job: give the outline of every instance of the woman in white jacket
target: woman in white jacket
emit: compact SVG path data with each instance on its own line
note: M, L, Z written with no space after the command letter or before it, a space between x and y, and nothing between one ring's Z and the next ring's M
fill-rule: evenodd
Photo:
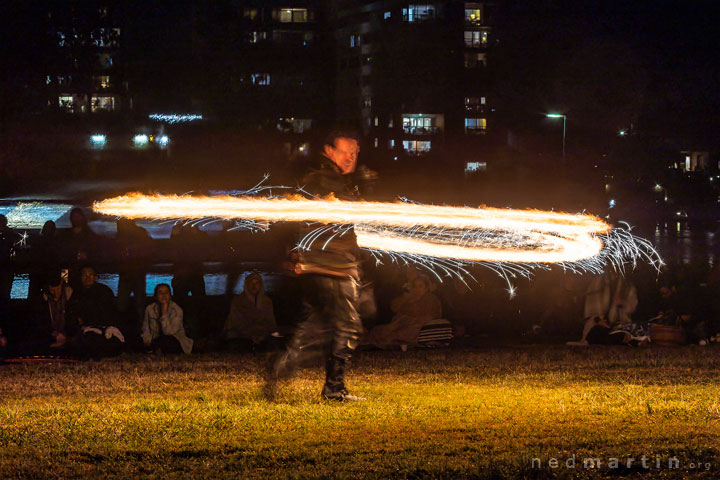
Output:
M162 283L156 286L154 293L155 302L146 307L141 334L145 346L164 353L181 353L190 354L192 350L193 340L186 336L183 321L183 312L179 305L172 301L170 285Z

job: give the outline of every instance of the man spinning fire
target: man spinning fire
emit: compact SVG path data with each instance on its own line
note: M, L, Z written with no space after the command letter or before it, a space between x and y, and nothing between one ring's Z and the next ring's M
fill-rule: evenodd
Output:
M298 365L319 354L324 356L327 377L321 394L325 399L340 401L357 401L365 399L350 394L345 383L345 372L353 351L357 346L363 327L356 307L359 294L360 268L360 252L354 231L350 229L339 233L336 229L323 225L314 224L304 227L304 236L316 229L317 237L296 250L295 272L304 276L304 302L309 315L297 328L285 351L275 359L265 393L270 397L274 396L277 382L291 377ZM336 130L330 133L325 141L319 168L311 170L303 179L304 190L311 194L323 197L331 194L342 200L359 200L360 194L356 172L359 149L358 139L353 132ZM360 170L367 177L368 170Z

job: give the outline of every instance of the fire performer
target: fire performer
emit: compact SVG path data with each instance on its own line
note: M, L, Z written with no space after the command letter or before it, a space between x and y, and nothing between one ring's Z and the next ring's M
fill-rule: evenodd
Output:
M340 235L323 225L313 224L304 229L325 229L311 244L295 251L295 272L305 276L305 295L304 302L309 315L297 328L285 351L274 362L266 390L268 397L274 397L277 381L290 378L298 365L307 361L319 352L325 357L326 379L321 393L325 399L341 401L357 401L365 399L349 394L345 382L346 367L362 333L362 324L356 308L359 294L360 268L359 249L354 231L349 230ZM319 169L313 169L303 178L304 190L314 195L325 196L332 194L341 200L359 200L360 190L355 173L362 173L366 179L368 170L356 171L359 148L357 137L353 132L335 130L329 134L324 145Z

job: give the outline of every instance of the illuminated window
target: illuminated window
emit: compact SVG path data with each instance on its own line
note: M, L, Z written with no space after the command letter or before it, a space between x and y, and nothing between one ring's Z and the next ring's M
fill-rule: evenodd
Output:
M390 11L386 11L385 13L384 11L384 19L386 20L391 18L391 13Z
M276 127L281 131L285 133L296 133L298 134L303 133L311 129L312 123L312 119L305 119L290 117L288 118L279 118Z
M357 47L361 46L361 36L359 35L351 35L350 38L349 43L351 48Z
M402 114L402 122L403 132L414 135L424 135L436 133L444 128L444 115L432 114Z
M279 14L276 13L281 23L304 23L308 21L308 10L305 8L279 8Z
M75 98L71 95L60 95L58 98L58 106L63 110L69 113L74 113L76 108Z
M110 29L106 28L99 28L90 32L90 45L101 48L108 47L119 47L120 32L121 32L120 28L114 28Z
M116 97L111 96L91 95L91 112L110 111L114 111L117 106Z
M470 68L485 67L487 64L487 58L485 53L465 52L464 55L464 68Z
M255 44L265 40L267 40L268 34L267 32L263 31L252 31L247 33L247 37L246 38L248 43Z
M465 169L465 173L470 173L487 170L487 163L485 162L466 162Z
M436 18L436 11L434 5L430 4L420 5L416 5L410 4L407 8L403 8L403 21L408 22L420 22Z
M431 141L419 141L411 140L409 141L403 141L403 149L409 153L414 154L419 154L431 151Z
M372 101L371 97L365 97L363 101L363 104L364 108L371 108L372 104Z
M379 140L376 136L374 139L374 147L377 148L378 148L379 144Z
M255 74L251 74L251 81L253 85L258 85L263 86L270 85L270 74L268 73L253 73Z
M475 3L465 3L465 20L466 22L478 25L482 23L482 13L481 4Z
M391 149L395 148L395 141L394 139L390 139L388 142L388 148Z
M477 133L482 134L486 133L487 129L487 119L483 118L465 118L465 133Z
M483 47L487 45L488 41L488 37L489 33L488 30L481 30L479 31L464 31L464 40L465 46L470 47Z
M255 20L258 15L258 9L256 8L244 8L243 11L243 17L248 19L251 20Z
M107 89L111 87L111 81L110 76L106 75L100 76L93 76L93 87L96 89Z

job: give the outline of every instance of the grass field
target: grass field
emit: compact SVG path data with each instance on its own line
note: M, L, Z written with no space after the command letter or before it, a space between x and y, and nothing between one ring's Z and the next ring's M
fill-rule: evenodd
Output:
M358 352L349 376L351 392L368 397L364 403L344 404L320 401L321 369L302 370L272 404L261 396L263 362L248 355L202 355L186 357L127 356L95 362L52 365L0 365L0 478L148 477L165 478L320 478L617 478L720 478L720 388L718 384L720 349L691 347L676 350L609 348L525 347L468 351ZM599 458L601 468L584 467L585 458Z

